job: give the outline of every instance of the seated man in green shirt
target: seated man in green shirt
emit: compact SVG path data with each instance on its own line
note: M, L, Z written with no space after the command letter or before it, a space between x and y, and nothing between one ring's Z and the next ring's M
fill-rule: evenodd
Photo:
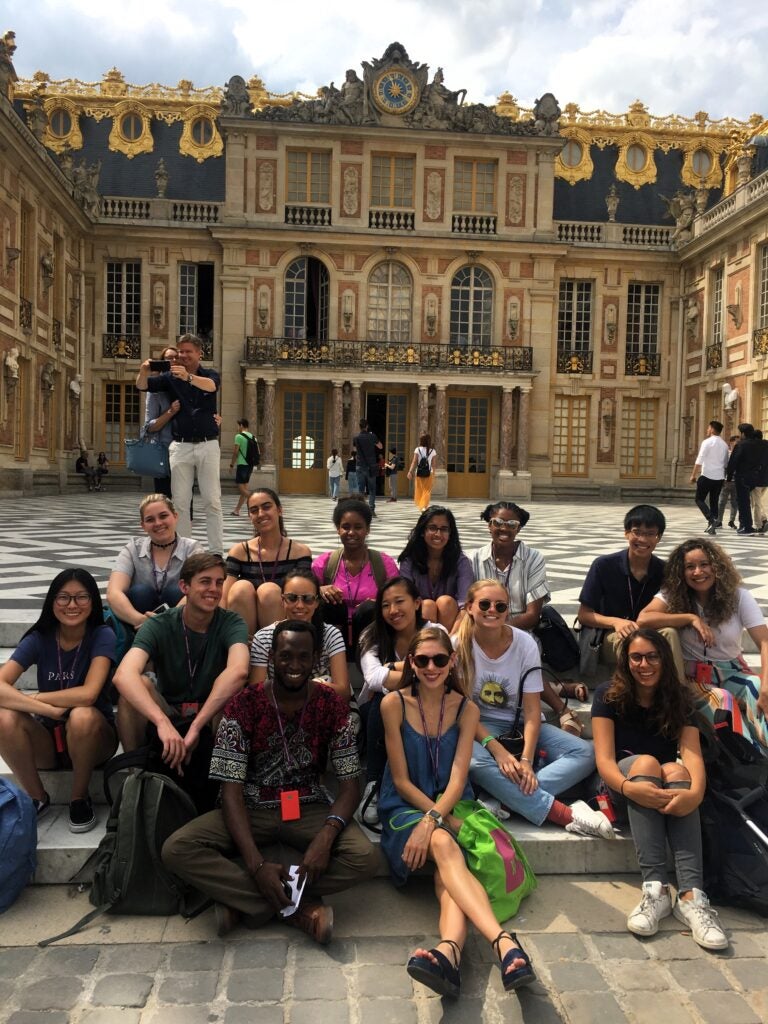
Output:
M131 751L146 743L147 723L154 724L162 747L162 757L171 769L182 774L200 740L203 730L210 732L212 723L229 699L243 688L247 680L249 661L246 625L238 614L219 607L225 575L224 562L220 555L209 552L191 554L182 565L179 586L186 599L185 604L153 616L139 628L133 644L116 670L114 682L120 694L117 719L119 737L125 751ZM157 680L156 686L145 672L150 660Z

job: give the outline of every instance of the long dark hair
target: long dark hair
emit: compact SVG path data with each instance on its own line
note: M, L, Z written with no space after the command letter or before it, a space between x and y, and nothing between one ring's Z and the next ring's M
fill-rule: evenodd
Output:
M731 558L719 545L705 538L694 538L683 542L673 549L667 559L662 586L662 592L670 613L697 613L697 598L685 580L685 556L695 550L702 550L711 564L714 576L714 584L707 598L704 613L705 622L713 626L720 625L734 614L738 606L738 589L742 580Z
M636 684L629 665L629 648L634 640L643 639L651 643L661 657L659 683L655 690L649 716L651 724L657 733L671 739L678 739L693 709L693 700L691 692L679 677L669 643L664 636L654 629L639 628L624 639L619 650L616 670L605 696L606 703L615 704L620 717L630 717L637 707L636 696Z
M405 661L401 689L410 688L415 695L418 691L419 681L411 663L411 656L417 653L419 646L428 641L434 641L443 647L446 654L454 654L450 638L447 632L441 628L434 626L430 626L419 630L412 639ZM463 695L467 696L457 664L453 665L446 679L446 687L449 691L454 690Z
M320 597L320 587L317 578L311 570L304 567L297 567L288 574L284 579L281 585L281 593L285 593L287 583L297 577L313 584L317 596ZM324 630L324 623L321 603L319 599L315 606L315 610L310 620L322 641Z
M96 581L88 571L79 567L70 567L59 573L52 581L45 597L39 619L24 633L24 637L35 631L44 634L55 633L60 624L54 613L54 600L56 596L66 584L72 581L78 582L89 595L91 600L91 611L86 622L86 633L91 632L104 623L103 605Z
M374 619L365 629L361 635L359 645L361 655L376 647L378 651L379 660L384 663L396 660L395 639L395 632L389 624L384 620L382 608L384 597L388 590L397 585L402 585L414 600L420 600L420 596L416 587L412 580L402 576L396 576L387 580L376 592ZM419 604L416 611L416 630L422 630L425 621Z
M441 515L447 519L450 529L449 539L442 553L440 577L445 579L455 572L462 552L456 520L451 510L440 505L432 505L422 512L410 533L405 546L398 558L399 563L408 558L419 573L424 574L428 573L428 551L424 536L427 526L434 517Z
M256 494L263 493L267 494L277 507L279 514L279 528L280 532L283 537L287 536L284 523L282 503L279 496L276 491L266 486L259 486L249 493L246 505L247 507L251 497ZM257 536L257 531L254 524L254 536Z

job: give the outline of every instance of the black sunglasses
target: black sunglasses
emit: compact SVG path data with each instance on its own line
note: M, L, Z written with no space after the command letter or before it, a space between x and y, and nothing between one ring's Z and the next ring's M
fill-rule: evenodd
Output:
M415 666L420 669L426 669L432 662L436 668L441 669L446 667L450 663L451 656L445 653L440 653L433 656L422 654L417 654L412 656L412 661Z
M480 610L484 612L488 611L493 606L498 614L507 612L509 606L508 602L500 601L492 601L488 599L482 599L477 602L477 604Z

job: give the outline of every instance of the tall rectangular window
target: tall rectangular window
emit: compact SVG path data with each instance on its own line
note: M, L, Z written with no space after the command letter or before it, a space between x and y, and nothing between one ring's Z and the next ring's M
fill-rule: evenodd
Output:
M714 270L711 276L711 284L712 292L711 296L712 330L711 343L716 344L722 342L724 335L724 268L720 266Z
M106 324L107 334L140 336L141 306L141 265L139 261L108 261L107 266Z
M371 205L375 207L412 209L414 205L414 185L415 161L413 157L394 156L381 154L372 156L371 179Z
M35 302L33 269L35 264L34 241L33 227L34 217L32 209L22 202L20 213L20 243L21 253L19 261L19 279L20 295L31 302ZM4 253L1 258L5 258Z
M287 201L291 203L330 203L330 153L326 151L300 150L288 150L287 155Z
M659 350L659 334L660 284L643 284L634 282L629 284L628 291L626 345L628 355L656 355Z
M758 272L759 276L758 295L758 319L757 324L758 328L764 328L768 327L768 243L760 248L760 255Z
M128 438L135 438L138 434L143 418L141 414L144 408L144 394L138 391L132 383L106 383L105 388L104 423L103 427L104 449L110 461L117 464L123 464L125 460L124 440Z
M591 343L593 292L593 281L561 280L559 287L557 338L558 349L562 351L589 351Z
M178 335L193 333L206 341L212 336L213 320L214 269L211 263L179 263L179 310Z
M624 398L622 405L622 412L620 446L620 473L622 477L643 478L647 479L655 477L656 421L656 401L652 399Z
M586 476L587 470L589 407L589 397L559 395L555 397L552 466L553 475L564 476Z
M454 212L491 213L495 211L495 192L496 166L495 162L470 159L456 159L454 166Z

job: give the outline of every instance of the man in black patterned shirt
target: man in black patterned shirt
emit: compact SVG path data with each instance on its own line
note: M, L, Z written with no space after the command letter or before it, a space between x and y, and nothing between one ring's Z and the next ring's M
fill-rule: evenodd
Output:
M219 727L211 763L211 778L222 782L221 808L196 819L170 837L163 849L163 861L170 870L215 900L219 935L231 930L242 915L250 927L264 924L291 903L284 888L289 875L284 865L267 858L261 847L280 842L299 851L299 879L306 878L306 890L296 912L284 919L323 944L330 941L334 914L318 897L345 889L377 873L378 853L351 818L360 798L360 766L347 706L330 687L311 678L318 638L312 624L287 620L276 625L271 646L274 681L246 688L227 704ZM329 757L339 783L336 800L330 805L319 780Z

